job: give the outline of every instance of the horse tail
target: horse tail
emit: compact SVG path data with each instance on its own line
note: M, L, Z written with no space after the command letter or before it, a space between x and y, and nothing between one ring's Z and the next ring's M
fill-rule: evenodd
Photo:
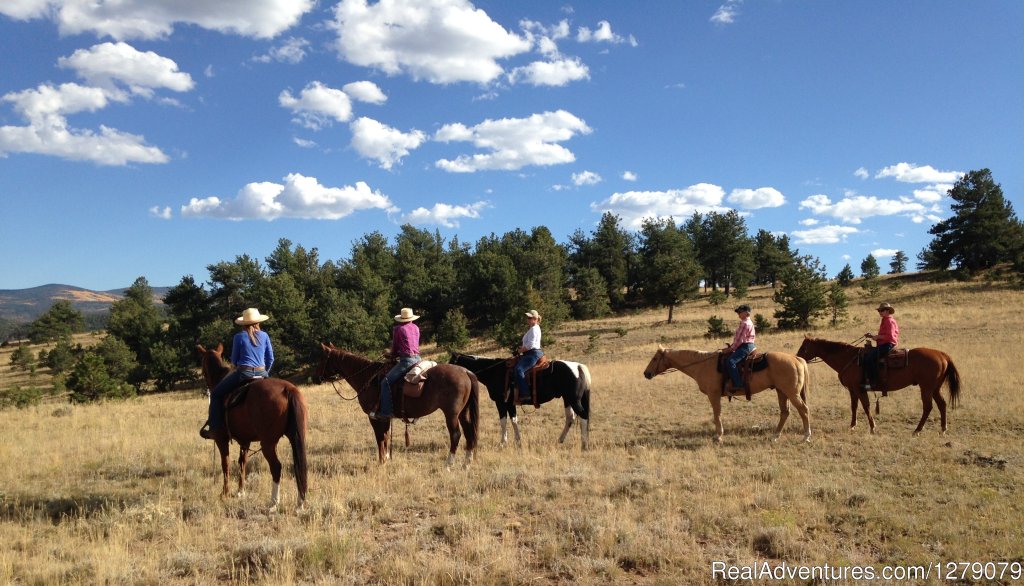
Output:
M305 398L297 388L287 389L288 399L287 426L286 430L292 449L294 471L300 502L304 502L307 490L308 468L306 444L306 435L308 411Z
M803 399L804 404L809 406L809 367L804 359L800 358L803 382L800 394L802 401Z
M961 385L960 376L956 367L952 360L953 359L946 354L947 364L947 368L945 374L945 381L949 386L951 406L954 408L958 405Z
M470 429L467 433L467 446L469 450L475 450L479 435L479 381L477 376L473 372L466 370L471 382L471 389L469 398L467 404L468 413L470 421Z
M589 369L585 364L579 363L579 374L577 386L576 402L582 410L580 414L584 419L590 420L590 395L592 382L592 378Z

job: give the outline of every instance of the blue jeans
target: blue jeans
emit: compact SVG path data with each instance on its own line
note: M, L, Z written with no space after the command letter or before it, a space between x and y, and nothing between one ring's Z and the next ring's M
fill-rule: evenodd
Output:
M739 346L725 361L726 371L731 380L733 388L743 388L742 378L739 372L738 366L755 348L754 343L747 343Z
M530 392L526 378L526 373L537 364L540 359L544 354L540 349L533 349L523 354L518 361L514 369L517 386L521 397L529 395Z
M401 357L395 366L386 374L381 383L381 395L378 413L384 416L393 416L393 406L391 386L398 382L405 373L420 361L420 356Z
M878 384L878 364L880 359L888 355L894 347L894 344L879 344L867 351L864 356L863 362L864 380L864 384Z
M224 399L231 391L252 379L265 378L269 375L264 369L255 371L236 369L223 378L211 392L208 419L210 430L222 429L225 425L225 416Z

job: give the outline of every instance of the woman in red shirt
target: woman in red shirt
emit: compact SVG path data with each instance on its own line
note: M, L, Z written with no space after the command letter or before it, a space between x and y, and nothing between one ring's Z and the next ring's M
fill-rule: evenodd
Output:
M883 358L898 344L899 330L898 325L893 317L895 310L889 303L881 303L877 310L882 318L877 335L865 334L866 338L874 340L876 344L865 354L862 366L864 371L864 377L863 390L867 391L871 390L873 385L878 385L878 363Z

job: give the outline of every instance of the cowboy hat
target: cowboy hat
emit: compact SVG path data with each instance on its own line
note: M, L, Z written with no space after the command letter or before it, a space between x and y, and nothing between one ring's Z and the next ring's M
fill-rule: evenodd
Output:
M739 306L734 310L736 313L740 313L744 312L749 313L751 312L751 308L748 304L744 304Z
M881 311L886 310L893 314L895 313L895 308L887 302L882 302L877 309L877 311Z
M420 316L414 314L413 310L410 308L402 308L399 315L394 316L395 321L404 323L411 322L420 318Z
M235 324L245 326L260 323L269 319L269 316L260 314L259 310L256 308L248 308L243 311L241 316L235 319Z
M529 318L534 318L538 320L538 322L541 321L541 316L538 311L534 310L529 311L524 314Z

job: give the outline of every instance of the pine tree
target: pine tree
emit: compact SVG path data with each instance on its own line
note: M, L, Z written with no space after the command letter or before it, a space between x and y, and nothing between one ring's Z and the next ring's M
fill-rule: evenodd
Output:
M775 311L774 316L778 321L778 328L783 329L804 328L810 326L811 322L825 311L827 304L824 270L817 258L802 256L782 277L783 284L773 296L773 300L781 305L781 309Z
M871 279L879 276L880 272L880 268L876 259L871 253L861 262L861 276L866 279Z
M908 258L902 250L898 250L893 256L889 263L890 269L889 274L900 274L906 272Z
M843 268L837 275L836 279L839 284L844 287L849 286L855 276L848 262Z

